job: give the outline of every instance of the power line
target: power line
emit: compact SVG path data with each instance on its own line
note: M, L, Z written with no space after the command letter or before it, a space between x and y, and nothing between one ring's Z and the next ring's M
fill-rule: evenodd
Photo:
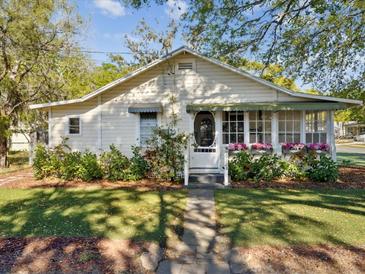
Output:
M90 50L81 50L79 51L85 53L100 54L132 54L131 52L115 51L106 51Z

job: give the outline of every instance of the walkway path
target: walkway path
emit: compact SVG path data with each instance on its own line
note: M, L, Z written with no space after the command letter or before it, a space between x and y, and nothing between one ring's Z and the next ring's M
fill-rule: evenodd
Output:
M214 273L218 274L223 273L230 273L229 266L227 262L229 249L227 241L223 238L216 235L215 209L214 194L214 190L200 189L191 189L189 193L186 210L184 218L184 227L183 244L176 248L180 251L177 260L169 260L161 261L158 266L157 273L165 274L170 273L174 274L201 273Z
M19 180L23 180L28 178L31 179L33 178L33 175L31 171L27 171L27 172L20 173L16 172L13 174L7 174L0 177L0 186L5 185L8 183L14 182Z

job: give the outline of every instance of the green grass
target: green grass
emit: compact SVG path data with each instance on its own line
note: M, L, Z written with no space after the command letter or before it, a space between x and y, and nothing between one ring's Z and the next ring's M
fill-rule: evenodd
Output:
M365 244L365 190L281 190L267 189L263 190L249 189L242 189L238 190L220 190L216 192L216 201L221 231L229 236L234 245L250 247L260 245L268 245L281 246L307 244L351 245L355 246Z
M98 188L86 189L0 189L0 237L19 236L63 236L70 237L74 236L87 237L94 236L123 239L136 239L163 242L170 233L182 227L182 214L186 203L184 191L167 191L163 192L153 191L146 192L130 190L107 190Z
M338 152L337 153L337 162L340 164L350 165L357 166L365 166L365 154L357 153Z
M26 151L10 151L8 156L9 166L8 168L0 168L0 174L5 174L21 170L29 167L29 153Z

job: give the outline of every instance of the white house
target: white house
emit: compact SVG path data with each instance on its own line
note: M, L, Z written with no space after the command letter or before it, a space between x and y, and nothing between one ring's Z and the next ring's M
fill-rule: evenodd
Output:
M361 101L293 92L238 69L202 55L186 47L182 47L161 58L79 99L32 105L31 109L43 109L49 112L49 145L54 146L60 142L62 136L67 136L71 147L76 150L88 149L97 152L107 150L111 144L117 145L124 154L131 155L131 145L142 144L150 136L154 127L168 123L173 112L179 116L178 129L195 135L189 146L187 164L190 172L207 172L222 173L224 161L223 150L228 143L272 143L275 152L281 153L281 142L328 143L331 147L331 154L335 157L334 126L334 111L361 104Z

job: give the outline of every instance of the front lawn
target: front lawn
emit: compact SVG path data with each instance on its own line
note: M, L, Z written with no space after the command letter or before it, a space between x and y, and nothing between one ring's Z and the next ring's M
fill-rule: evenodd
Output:
M269 189L232 189L230 190L220 190L215 193L218 218L222 233L228 234L235 246L250 247L267 245L278 246L309 245L315 245L319 244L334 245L357 246L365 244L365 190L291 190Z
M340 164L355 166L365 166L365 155L364 153L360 153L342 152L337 152L337 162Z
M93 236L122 239L132 239L161 242L172 232L181 230L182 222L182 214L184 210L186 193L182 191L153 191L145 192L133 190L123 190L94 188L88 189L76 189L51 188L47 189L0 189L0 237L49 236L74 237L89 237Z

